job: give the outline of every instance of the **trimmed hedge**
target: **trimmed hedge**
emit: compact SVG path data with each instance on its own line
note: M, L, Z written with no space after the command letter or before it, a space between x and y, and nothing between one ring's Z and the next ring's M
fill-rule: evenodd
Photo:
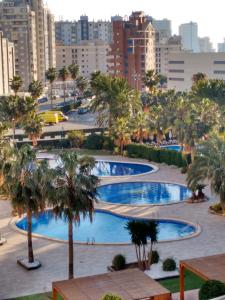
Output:
M120 254L119 254L115 256L114 257L112 261L112 265L117 271L122 270L125 268L126 263L126 259L124 255Z
M206 300L216 298L225 295L225 284L222 282L215 280L208 280L210 281L206 281L202 286L199 292L199 299L202 300Z
M180 168L183 167L187 166L190 162L190 156L188 155L183 154L180 152L173 150L158 148L142 144L130 144L126 146L127 155L130 157L139 158L143 158L153 162L160 163L165 163L169 165L174 165Z

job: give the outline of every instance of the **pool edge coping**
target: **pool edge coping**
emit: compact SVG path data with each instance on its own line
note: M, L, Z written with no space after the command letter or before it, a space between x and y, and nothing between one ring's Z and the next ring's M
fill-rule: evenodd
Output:
M102 212L103 212L120 217L145 220L154 220L171 221L183 223L190 225L194 227L196 231L192 234L189 235L185 237L182 237L178 239L166 240L158 241L157 244L159 243L160 244L174 242L178 242L182 241L196 237L200 235L202 231L201 225L199 223L195 223L188 221L184 219L174 218L160 218L140 217L136 217L109 211L109 210L102 208L98 208L95 210ZM129 246L133 245L131 242L127 243L90 243L74 241L74 245L96 246ZM21 234L26 236L27 235L27 231L21 229L15 224L20 220L24 218L25 217L14 217L9 221L8 225L15 231ZM68 244L68 241L62 240L60 239L47 237L40 234L34 233L32 233L32 237L63 244ZM49 208L45 210L51 210L51 208Z

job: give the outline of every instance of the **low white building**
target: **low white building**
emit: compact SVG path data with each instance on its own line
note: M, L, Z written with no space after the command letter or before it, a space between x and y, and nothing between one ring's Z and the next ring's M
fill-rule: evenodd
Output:
M179 91L187 91L191 89L192 83L192 79L193 75L199 72L206 74L209 79L220 79L225 81L225 53L199 53L181 52L176 53L170 53L168 56L168 60L167 81L168 89L175 89Z
M68 66L74 63L75 64L79 65L81 73L86 77L89 77L91 73L96 71L100 71L104 73L108 73L108 61L107 63L108 53L110 48L109 44L103 41L84 41L79 44L75 45L65 46L60 45L56 46L56 66L58 70L64 66Z

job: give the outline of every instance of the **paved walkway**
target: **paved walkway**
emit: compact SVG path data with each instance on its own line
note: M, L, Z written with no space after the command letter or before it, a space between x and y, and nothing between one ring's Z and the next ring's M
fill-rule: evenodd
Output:
M27 242L25 236L12 229L9 225L11 218L11 209L9 201L0 201L0 231L8 240L7 244L0 248L0 299L4 299L21 295L31 294L50 290L52 281L67 279L67 262L68 252L66 244L49 241L38 238L34 238L34 249L37 258L41 260L43 266L39 270L27 272L16 264L16 260L27 255ZM106 208L112 211L132 216L142 216L149 217L153 216L162 217L180 218L189 221L200 224L202 228L202 233L198 236L194 238L181 241L157 244L157 248L162 258L171 257L175 257L178 259L184 259L221 253L225 253L225 218L212 215L208 213L209 202L198 204L190 204L184 203L165 206L145 207L136 207L120 206L105 204L97 204L103 208ZM107 266L111 264L112 257L119 253L125 254L128 261L134 261L136 256L133 245L123 246L96 246L75 245L75 270L76 276L84 276L107 272ZM115 179L104 179L103 183L113 182L145 180L154 180L174 182L185 184L185 176L181 174L179 170L173 167L160 165L160 170L155 173L131 178ZM140 160L125 159L131 161L142 161ZM115 156L115 160L122 159ZM104 159L108 157L100 157ZM209 196L209 190L207 192Z

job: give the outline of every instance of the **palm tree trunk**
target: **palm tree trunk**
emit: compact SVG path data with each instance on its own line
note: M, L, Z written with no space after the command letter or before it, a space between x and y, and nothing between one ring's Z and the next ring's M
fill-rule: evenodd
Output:
M33 249L32 240L32 215L30 209L27 209L27 230L28 246L28 261L29 263L33 263L34 261Z
M76 101L76 87L75 82L77 81L74 81L74 107L75 109Z
M148 260L148 267L150 270L151 266L152 254L152 250L153 246L152 241L150 244L150 248Z
M50 83L51 89L51 110L53 107L53 96L52 92L53 88L53 83Z
M15 119L13 117L12 121L12 125L13 135L13 145L15 142L15 134L16 128L14 127L16 127L15 123Z
M68 274L69 279L73 279L74 277L74 261L73 244L73 224L72 220L69 219L68 222L68 241L69 245L68 243L69 249L69 276Z
M64 107L66 102L66 100L65 102L66 98L65 89L66 91L65 81L63 84L63 91L64 103Z
M109 114L108 118L109 118L108 122L109 130L109 136L111 136L112 131L111 127L112 129L112 115L110 110L109 109Z

